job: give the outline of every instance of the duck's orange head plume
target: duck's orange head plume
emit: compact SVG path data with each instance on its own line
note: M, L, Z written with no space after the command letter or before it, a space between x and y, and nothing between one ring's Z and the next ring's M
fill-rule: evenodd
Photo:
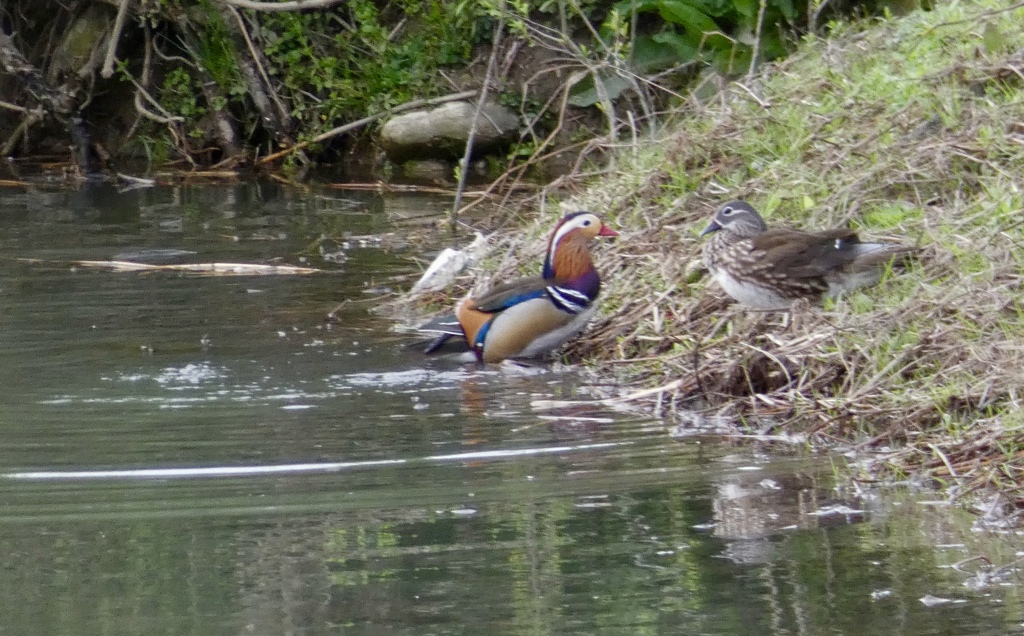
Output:
M564 216L553 231L549 243L542 276L546 279L572 280L584 276L593 271L593 264L590 258L588 244L590 240L600 236L611 237L618 236L618 232L605 225L594 213L580 211Z

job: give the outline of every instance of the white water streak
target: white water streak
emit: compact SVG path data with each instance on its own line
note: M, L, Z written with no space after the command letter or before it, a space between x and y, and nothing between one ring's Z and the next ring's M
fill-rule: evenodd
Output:
M351 469L369 468L416 463L435 463L493 459L508 459L517 457L559 454L621 446L623 443L601 443L584 445L508 450L483 451L430 456L416 460L397 459L365 461L288 464L264 466L226 466L107 470L41 471L12 472L2 475L9 479L32 481L119 480L163 479L193 479L294 474L309 474L335 472Z

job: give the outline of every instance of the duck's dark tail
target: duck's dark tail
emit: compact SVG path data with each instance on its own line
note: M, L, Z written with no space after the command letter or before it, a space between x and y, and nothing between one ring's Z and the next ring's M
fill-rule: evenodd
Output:
M432 354L444 351L450 353L454 353L471 350L457 318L453 315L442 315L416 328L419 332L435 336L430 342L424 351L425 354ZM454 338L455 342L448 342Z

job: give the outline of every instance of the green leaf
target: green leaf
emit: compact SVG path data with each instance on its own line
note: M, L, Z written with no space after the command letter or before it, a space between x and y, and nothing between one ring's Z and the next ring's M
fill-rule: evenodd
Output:
M752 58L752 48L746 45L738 44L732 47L715 51L711 56L711 60L715 67L723 74L732 75L746 73L750 66Z
M724 34L714 34L708 36L703 39L703 47L708 50L720 52L731 53L736 47L745 47Z
M797 10L792 0L771 0L770 6L778 9L790 24L797 18Z
M600 102L601 98L596 86L594 75L590 75L575 85L567 102L571 105L579 107L588 107ZM632 85L628 80L616 74L599 74L598 79L601 83L608 98L614 100Z
M760 8L760 4L758 0L732 0L733 7L738 14L745 18L748 24L756 27L757 16Z
M665 42L665 38L679 38L675 35L663 33L653 36L641 36L636 39L630 58L630 65L633 70L641 74L652 72L666 68L678 63L691 61L696 53L696 48L691 45L685 51L685 55L680 55L680 49L673 44Z
M700 10L709 16L718 17L724 17L728 16L735 11L733 0L688 0L689 4ZM748 0L756 3L757 0Z
M760 47L760 58L766 61L781 58L788 54L788 51L780 29L775 28L767 29L761 34Z
M614 9L625 15L631 15L632 11L641 12L654 12L659 11L662 0L644 0L634 3L629 0L624 0L615 5Z
M672 48L675 52L681 62L688 62L697 58L698 54L698 46L699 42L694 42L694 38L684 35L665 32L653 36L652 39L656 42Z
M690 4L679 1L666 1L661 3L659 12L665 20L679 25L691 32L702 33L719 31L718 25L707 15Z

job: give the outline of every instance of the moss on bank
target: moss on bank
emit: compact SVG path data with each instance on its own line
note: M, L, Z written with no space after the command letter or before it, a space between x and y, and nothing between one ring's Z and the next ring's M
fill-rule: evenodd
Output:
M570 353L590 362L598 378L617 380L624 394L661 386L637 401L695 430L725 421L762 432L777 430L810 432L817 441L854 440L879 452L865 475L923 474L966 493L995 488L1014 509L1024 502L1024 416L1019 408L1024 390L1024 307L1021 302L1024 193L1024 60L1015 35L1024 32L1024 9L986 0L948 4L901 18L836 26L828 39L808 38L797 55L729 88L710 103L683 105L672 134L619 155L616 170L565 206L599 211L624 233L616 244L598 248L597 261L605 280L602 317ZM692 263L700 254L698 233L718 204L730 198L748 198L772 223L818 228L850 223L869 237L896 238L923 246L921 265L880 285L827 305L783 314L745 311L729 304L714 283L693 280ZM536 225L522 255L534 255L555 214L549 212Z

